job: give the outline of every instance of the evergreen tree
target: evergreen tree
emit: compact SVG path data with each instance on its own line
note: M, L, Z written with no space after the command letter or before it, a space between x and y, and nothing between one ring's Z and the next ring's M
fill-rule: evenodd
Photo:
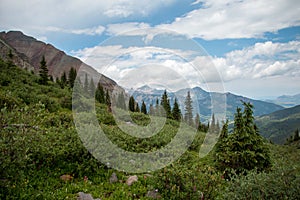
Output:
M108 111L109 112L111 112L112 111L111 106L111 101L110 97L109 92L107 89L106 92L105 99Z
M106 103L105 100L105 93L103 88L100 82L98 82L95 94L95 99L100 103L104 103L102 104Z
M95 94L95 85L92 77L90 80L89 88L89 92L91 96L94 96Z
M165 90L162 96L161 100L161 104L165 111L167 117L170 118L171 118L171 110L170 103L168 98L167 91Z
M296 141L300 140L299 132L298 128L294 133L294 139L292 140Z
M138 103L136 103L135 110L135 112L140 112L140 108Z
M172 111L172 118L175 120L180 121L181 119L181 111L179 107L179 105L176 98L175 99Z
M160 116L160 109L159 104L159 100L160 99L156 98L156 103L155 110L155 114L156 116Z
M72 88L74 87L74 83L77 75L77 73L76 69L72 67L69 72L68 77L68 79L69 87Z
M190 93L190 91L188 91L185 101L185 109L184 118L187 124L191 126L193 125L193 112L192 101Z
M89 87L88 76L89 75L85 74L84 86L83 87L85 92L88 93L89 93Z
M47 85L48 81L48 69L46 61L44 56L43 56L41 61L40 64L40 69L39 73L40 77L40 83L44 85Z
M62 74L60 79L59 84L61 87L62 88L64 88L67 83L67 79L66 74L64 71L63 74Z
M11 49L9 49L8 58L9 58L8 62L8 66L11 67L13 66L13 54Z
M51 75L50 74L49 79L51 82L54 82L53 76Z
M216 155L216 159L218 162L221 170L235 169L236 173L242 173L246 170L251 170L256 168L260 171L270 166L270 160L269 151L266 145L264 144L263 139L255 127L253 113L253 108L252 104L243 102L244 108L244 112L242 113L240 108L237 108L234 121L234 128L233 133L228 136L228 125L226 124L224 125L220 136L219 141L222 145L217 146Z
M147 110L146 105L144 101L142 101L141 110L142 113L147 114Z
M130 96L129 101L129 105L128 106L130 111L133 112L135 111L135 101L133 96Z

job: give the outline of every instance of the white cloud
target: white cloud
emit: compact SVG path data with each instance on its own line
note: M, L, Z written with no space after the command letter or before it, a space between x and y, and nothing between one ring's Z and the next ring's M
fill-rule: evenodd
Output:
M73 30L79 30L74 33L81 33L80 29L84 29L87 27L95 27L115 21L121 20L125 17L135 17L146 16L158 9L164 8L164 6L167 6L176 2L175 0L142 0L144 1L136 0L122 0L104 1L84 0L86 1L78 0L67 0L61 1L55 0L43 1L29 0L25 1L13 0L1 0L0 13L0 29L21 29L26 32L31 32L40 31L46 27L58 27L58 30L64 29Z
M244 38L263 37L264 33L269 32L275 32L281 29L288 27L300 25L300 1L288 0L255 0L257 1L247 0L242 1L238 0L203 0L204 5L200 8L192 11L181 17L176 18L172 23L159 25L156 27L174 31L183 34L185 34L193 38L203 38L208 40L230 38Z
M100 35L104 32L105 28L102 26L93 27L89 28L79 29L67 29L51 26L47 26L49 27L39 28L42 32L42 30L50 32L57 32L66 33L70 33L78 35Z
M251 47L245 48L241 50L236 50L228 53L222 58L213 58L215 64L221 73L222 73L223 79L227 81L242 78L254 78L254 79L271 77L276 76L282 76L291 77L300 76L300 41L291 41L287 43L274 43L270 41L263 43L257 43Z
M230 52L223 57L215 57L198 55L194 52L175 49L169 49L154 47L131 47L125 48L119 45L111 46L99 46L92 48L88 48L72 53L95 68L100 72L115 80L127 88L144 85L146 81L150 81L153 85L164 82L167 85L179 88L180 84L194 86L201 86L215 82L221 82L228 83L247 79L258 83L262 80L283 77L291 84L295 84L294 80L300 77L300 41L291 41L287 43L275 43L268 41L269 42L259 43L244 49Z

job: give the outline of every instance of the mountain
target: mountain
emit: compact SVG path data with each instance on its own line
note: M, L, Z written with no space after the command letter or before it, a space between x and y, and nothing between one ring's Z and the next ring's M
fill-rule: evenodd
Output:
M254 106L254 116L258 116L268 114L278 110L284 109L279 105L273 103L256 100L241 96L236 95L231 93L226 93L208 92L199 87L194 87L191 92L192 97L193 101L193 105L194 111L198 110L200 114L202 122L211 118L212 112L212 100L215 100L214 106L224 109L224 105L226 108L226 117L230 120L232 120L237 107L242 107L242 101L251 102ZM164 90L153 89L148 86L144 86L134 90L132 89L127 92L131 95L140 103L143 99L147 105L156 105L156 98L160 99L164 91ZM182 113L184 110L184 100L187 94L190 89L182 89L175 92L171 92L167 91L170 99L171 107L173 103L176 96L181 106ZM226 99L226 104L222 104ZM214 108L214 110L218 110L218 108Z
M275 143L282 144L284 143L289 136L293 135L293 134L296 129L300 129L300 105L294 107L281 110L256 118L256 123L260 131L261 135Z
M108 89L111 91L114 89L122 90L122 88L118 86L116 82L103 75L98 73L95 69L76 58L68 55L62 51L56 48L50 44L47 44L32 37L25 35L19 31L10 31L8 32L0 32L0 58L6 61L12 58L12 62L16 65L31 71L38 73L41 59L45 56L49 72L49 74L55 78L60 77L64 72L68 73L71 68L72 67L78 70L79 68L84 69L84 72L95 78L100 75L101 77L100 81L104 88ZM8 55L10 51L14 57L10 58Z
M273 100L266 100L266 101L274 103L288 108L289 107L294 107L292 106L300 105L300 94L295 94L297 95L284 95L280 96Z

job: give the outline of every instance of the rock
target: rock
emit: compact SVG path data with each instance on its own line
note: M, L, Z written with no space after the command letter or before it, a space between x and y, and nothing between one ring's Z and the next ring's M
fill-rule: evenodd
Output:
M87 194L83 192L79 192L78 195L77 200L102 200L98 198L97 199L93 199L92 195L91 194Z
M118 182L118 179L115 173L113 173L110 178L109 180L111 184L112 183Z
M91 194L86 194L82 192L80 192L79 191L77 200L94 200Z
M69 181L73 179L74 178L70 175L67 174L65 175L60 176L60 179L64 181Z
M159 194L157 188L156 190L148 191L146 195L146 197L150 197L151 198L157 199L161 198L161 195Z
M131 186L133 183L138 181L138 177L135 175L133 176L131 176L127 179L126 184L129 186Z

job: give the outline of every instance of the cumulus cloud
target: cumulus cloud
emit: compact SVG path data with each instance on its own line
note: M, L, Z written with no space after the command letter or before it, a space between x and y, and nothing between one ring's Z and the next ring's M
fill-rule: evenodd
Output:
M266 79L276 77L286 77L287 81L292 77L300 77L300 41L291 41L287 43L275 43L268 41L269 42L259 43L241 50L236 50L228 53L223 57L213 57L206 55L196 55L196 52L188 51L187 52L179 49L171 49L155 47L136 47L134 46L126 48L120 45L104 46L98 46L77 51L72 53L95 68L100 72L110 77L126 87L130 87L134 85L140 86L144 84L146 80L158 83L163 81L167 82L175 87L179 85L183 82L191 86L201 86L208 83L229 82L238 80L249 79L258 81L262 79ZM134 77L130 76L135 73Z
M225 57L219 58L214 58L214 62L217 67L222 74L224 80L230 80L248 77L249 78L262 78L276 76L300 76L300 41L291 41L287 43L274 43L269 41L262 43L256 43L255 45L245 48L241 50L237 50L227 53Z
M167 0L163 1L159 0L124 0L104 1L84 0L86 1L78 0L67 0L61 1L55 0L43 1L29 0L25 1L13 0L2 0L0 10L0 24L2 29L22 29L27 32L40 30L46 27L58 27L58 30L65 29L79 30L105 24L109 22L120 20L125 17L136 17L145 16L157 9L167 6L176 2L175 0ZM79 31L75 31L75 33L82 33Z
M166 29L178 32L178 33L185 34L193 38L201 38L209 40L215 39L234 38L244 38L263 37L264 33L269 32L274 32L287 27L300 25L300 1L288 0L256 0L258 1L246 0L242 1L238 0L205 0L201 1L196 1L196 3L203 2L203 7L192 11L181 17L176 18L172 23L157 25L158 28Z

